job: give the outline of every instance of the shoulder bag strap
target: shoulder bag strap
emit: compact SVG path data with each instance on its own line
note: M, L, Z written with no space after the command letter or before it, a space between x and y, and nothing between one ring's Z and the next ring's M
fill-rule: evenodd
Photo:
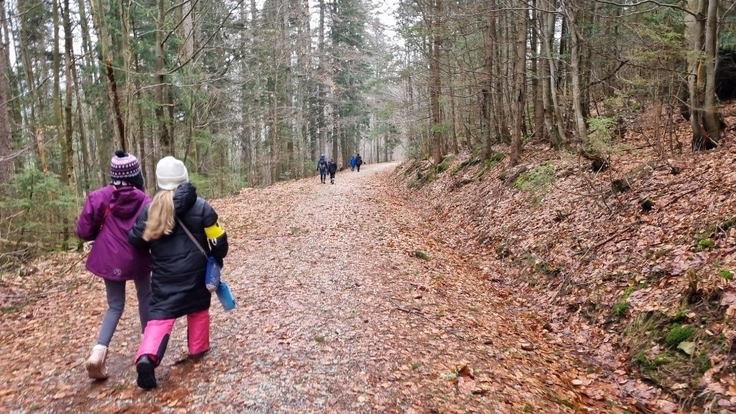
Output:
M177 216L176 219L177 221L186 233L188 236L195 244L203 254L206 257L208 257L206 251L196 239L193 235L180 219Z

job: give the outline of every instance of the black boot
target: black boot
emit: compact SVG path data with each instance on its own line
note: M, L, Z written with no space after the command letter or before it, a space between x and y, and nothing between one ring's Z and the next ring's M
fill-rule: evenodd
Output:
M155 364L148 355L143 355L139 360L136 365L136 370L138 374L137 380L137 384L140 388L148 390L158 387L157 386L155 375Z

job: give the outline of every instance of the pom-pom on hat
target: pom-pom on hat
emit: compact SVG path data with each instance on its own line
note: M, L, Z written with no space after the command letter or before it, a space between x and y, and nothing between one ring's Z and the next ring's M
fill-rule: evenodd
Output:
M129 179L138 175L141 175L141 167L138 159L134 156L122 150L117 150L111 160L110 169L110 175L113 180L129 181Z
M189 181L187 169L183 162L171 156L166 156L159 161L156 168L156 172L157 186L162 190L174 190L179 185Z

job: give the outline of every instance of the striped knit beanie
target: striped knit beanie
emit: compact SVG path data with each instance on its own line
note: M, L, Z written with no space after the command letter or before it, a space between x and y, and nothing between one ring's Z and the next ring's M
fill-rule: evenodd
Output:
M110 169L110 175L113 182L118 181L123 181L134 185L142 189L143 184L141 167L138 159L134 156L122 150L117 150L111 160Z

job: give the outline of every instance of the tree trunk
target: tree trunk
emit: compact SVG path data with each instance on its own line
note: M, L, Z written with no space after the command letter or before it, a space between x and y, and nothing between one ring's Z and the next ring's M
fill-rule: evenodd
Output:
M12 151L13 148L20 148L28 145L23 140L26 135L22 127L25 108L22 103L17 100L5 101L8 111L8 123L6 124L10 135L10 139L8 143L8 151ZM20 157L14 156L6 157L6 155L14 155L10 153L2 153L3 160L0 164L0 170L7 167L11 172L11 177L15 171L24 168L24 160ZM0 30L3 32L0 35L0 43L2 43L2 39L11 39L11 32L9 26L9 22L7 18L4 1L0 1ZM15 75L6 80L5 91L6 95L25 94L19 76ZM5 45L0 45L0 52L5 52L0 54L0 58L5 60L3 63L6 71L11 67L9 56L10 48ZM12 165L9 167L5 165L5 161L10 161ZM17 48L15 48L15 57L19 54ZM5 144L0 143L0 149ZM5 190L0 189L0 195ZM0 179L3 179L1 172ZM1 73L11 73L2 71Z
M104 67L103 71L107 79L108 91L111 102L110 110L116 136L116 140L120 148L124 148L125 127L124 120L120 105L120 100L118 86L114 70L113 58L110 52L110 35L108 32L105 15L106 5L103 0L90 0L90 5L97 30L99 47L101 55L100 59ZM101 147L100 155L109 155ZM103 168L102 172L104 177L106 175Z
M587 128L583 105L584 100L582 95L583 91L581 85L581 60L580 39L579 28L577 27L575 10L566 9L566 15L569 25L571 52L571 78L574 118L579 143L583 145L587 144L588 140Z
M519 163L522 149L524 125L525 93L526 73L527 28L528 26L528 4L523 0L518 3L522 11L519 15L519 19L516 48L516 52L514 68L514 92L516 96L514 104L514 131L512 137L512 141L510 155L510 163L513 167Z
M107 63L111 61L109 56L110 42L107 26L104 13L105 7L104 1L96 0L88 0L93 27L96 31L97 36L97 47L93 46L91 33L82 32L82 46L88 57L87 63L88 67L95 67L94 61L100 61L99 76L90 75L87 81L89 85L105 82L105 92L108 96L108 100L104 102L105 108L97 111L100 115L106 110L110 115L99 122L90 125L96 132L96 139L90 141L93 146L90 151L98 159L103 159L109 155L109 151L119 139L120 133L118 126L118 116L112 104L114 98L113 89L114 74L108 71L109 67ZM100 185L106 183L110 168L103 163L98 163L96 170ZM79 0L80 9L84 9L84 0ZM94 70L89 73L95 74ZM112 129L113 133L108 132Z
M56 137L61 138L64 130L61 105L62 107L60 87L61 81L60 77L61 69L61 56L59 46L61 41L59 31L60 24L59 13L59 7L58 0L53 0L52 8L53 30L53 50L52 54L53 64L53 96L54 120L55 126L54 130ZM67 153L62 146L61 157L61 163L62 167L61 176L61 181L68 185L68 161L66 158ZM59 138L59 142L63 145L66 141Z
M697 151L707 149L711 147L711 141L702 127L701 122L703 117L704 95L702 84L703 79L702 72L702 60L704 29L704 24L702 20L699 16L705 16L708 0L689 0L688 3L689 8L696 13L696 16L686 15L685 19L686 25L686 39L690 47L690 53L687 54L688 58L688 81L690 116L690 123L692 131L692 148Z
M317 125L319 137L319 142L318 149L319 153L325 153L327 142L326 102L327 94L327 88L325 84L328 75L327 74L325 50L325 0L319 0L319 13L318 36L318 54L317 85L318 90L317 105L318 109ZM314 154L316 160L317 154Z
M135 155L139 157L139 161L141 165L144 179L145 179L146 187L151 188L155 188L151 184L155 183L155 177L154 173L155 167L152 162L154 158L152 149L148 144L148 138L145 133L145 128L143 120L143 109L141 100L138 100L135 105L135 109L139 121L137 127L137 131L139 147Z
M90 189L91 185L90 174L92 168L90 158L88 139L89 139L86 130L83 111L82 90L78 77L75 64L71 68L72 82L75 86L76 117L79 131L79 138L81 154L79 155L81 166L82 184L82 188L85 192Z
M339 150L339 145L338 145L340 141L345 139L344 137L346 133L346 128L342 127L343 128L333 128L333 131L337 131L337 133L333 132L332 137L332 149L330 157L335 157Z
M564 125L564 121L561 112L557 92L558 88L557 83L558 76L557 71L557 60L552 51L555 23L556 18L555 13L556 7L555 0L544 0L545 12L545 17L542 24L542 41L543 51L546 57L545 62L545 73L543 91L543 99L545 106L545 123L550 134L550 141L552 145L556 147L567 141Z
M450 102L450 107L451 111L450 118L452 120L451 125L452 130L451 133L451 138L449 144L449 151L454 154L459 154L459 148L457 134L457 125L461 124L462 119L456 119L456 101L454 88L451 81L449 84L448 90Z
M439 164L442 160L443 135L442 122L440 108L441 82L440 60L442 39L441 34L442 24L441 20L442 0L434 0L432 15L432 37L431 48L430 71L430 100L432 120L432 142L431 147L432 157L435 164Z
M563 14L560 19L559 24L560 25L559 44L558 52L555 54L559 57L561 64L557 66L557 76L556 83L558 86L566 84L567 69L571 63L566 61L565 56L569 56L571 52L569 49L570 31L569 19L564 15L567 13L571 13L574 11L569 10L570 5L559 0L551 0L551 12L555 14L558 6L563 10ZM554 33L556 35L558 27L556 23L554 27L554 32L550 32L550 34Z
M12 155L12 141L9 112L8 99L9 95L8 80L6 76L8 72L8 57L5 45L5 39L0 30L0 182L5 183L10 183L14 171L14 167ZM5 7L4 0L0 0L0 18L5 24ZM6 193L5 190L0 190L0 193Z
M167 126L168 122L165 109L167 104L166 81L165 70L164 66L165 62L164 57L165 52L164 48L165 36L165 7L164 0L157 0L158 8L155 53L156 87L155 85L156 105L155 114L158 127L158 134L163 154L175 156L174 147Z
M52 9L53 31L53 95L54 109L55 131L56 136L60 138L64 135L65 130L62 115L62 107L60 87L61 57L59 46L61 41L59 31L61 24L59 17L59 5L58 0L53 0ZM71 159L69 159L65 146L66 140L61 138L61 160L62 164L61 173L61 182L67 186L70 186L69 176ZM66 250L70 239L69 224L69 219L65 215L62 219L62 249Z
M303 177L311 172L311 168L307 171L306 164L303 160L311 160L315 141L314 130L310 128L311 122L309 122L310 108L310 97L311 87L313 83L314 75L312 68L313 56L311 48L311 33L309 0L301 0L300 15L301 22L300 27L299 37L301 45L300 50L300 70L304 73L300 80L299 98L300 104L300 114L298 118L301 132L301 150L299 154L299 162L294 166L298 173L298 177Z
M92 52L93 47L91 43L91 38L89 29L88 20L85 3L85 0L78 0L78 5L77 9L79 14L79 20L82 38L81 45L85 63L88 67L92 67L94 56ZM90 0L90 8L92 5L92 0Z
M125 81L122 88L121 98L121 102L119 110L122 115L120 120L124 126L120 140L120 149L127 151L134 151L136 146L132 139L132 134L133 116L135 112L132 110L133 106L134 83L131 75L122 76ZM130 39L132 32L130 28L130 9L126 7L128 2L119 1L119 12L122 36L120 36L121 48L119 54L123 59L123 69L124 73L129 74L133 73L133 53ZM137 122L144 122L140 118Z
M493 58L498 63L494 65L493 82L493 86L491 90L491 94L493 109L491 120L492 126L495 130L494 134L498 142L510 143L508 120L507 113L508 105L504 103L504 98L508 91L505 82L508 77L504 63L509 61L504 57L505 51L503 45L512 42L506 42L507 37L502 36L505 25L503 25L502 15L497 17L497 21L494 25L495 31L494 35L495 53Z
M539 50L539 34L540 18L543 12L538 7L538 0L532 0L532 20L530 24L533 29L531 33L530 47L533 53L531 71L533 75L531 82L531 94L533 98L534 124L533 137L538 140L547 140L547 135L545 127L543 95L541 86L545 77L542 68L544 65L541 61L541 53Z
M183 56L182 61L187 61L193 57L195 49L194 41L195 39L195 33L194 12L193 3L196 4L196 2L185 1L181 3L182 7L182 35L184 44L183 47Z
M65 78L66 82L64 108L65 130L65 137L64 144L62 148L66 155L62 158L67 160L66 171L66 181L69 185L74 187L75 195L77 192L77 187L74 183L73 142L73 92L76 86L73 81L74 77L72 74L75 66L75 60L73 50L73 37L71 23L69 13L69 0L63 0L63 7L62 14L65 39Z
M715 89L716 85L717 43L717 29L718 27L717 16L719 0L709 0L708 3L706 24L705 25L705 78L704 113L704 121L705 129L713 145L717 145L720 140L721 130L721 125L717 100Z

